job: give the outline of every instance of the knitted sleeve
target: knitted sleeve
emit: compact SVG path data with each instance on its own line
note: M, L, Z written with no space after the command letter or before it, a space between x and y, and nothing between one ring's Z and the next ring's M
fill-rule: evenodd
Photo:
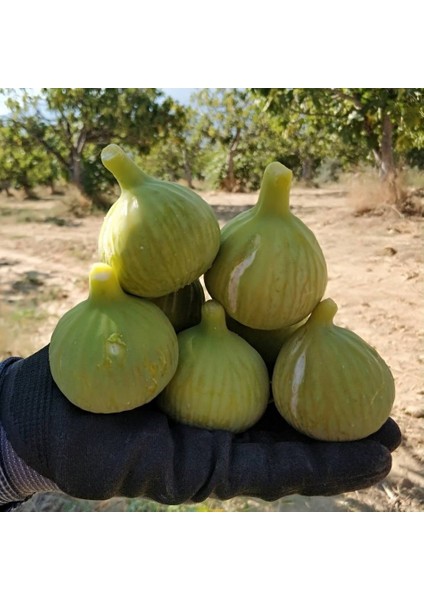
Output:
M14 451L7 438L6 433L0 423L0 510L2 512L11 510L34 494L39 491L49 491L58 490L58 486L50 480L40 475L26 464ZM10 358L0 364L0 377L2 371L7 365L16 360L16 358Z

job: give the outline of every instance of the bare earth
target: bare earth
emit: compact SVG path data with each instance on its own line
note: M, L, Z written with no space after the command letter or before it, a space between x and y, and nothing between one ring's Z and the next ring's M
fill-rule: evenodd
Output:
M311 498L293 497L277 503L257 503L252 499L249 510L336 511L422 511L424 507L424 349L423 345L424 327L423 219L403 216L392 209L357 217L344 189L333 187L327 189L294 189L292 193L292 209L315 233L325 254L329 271L329 281L326 296L334 299L339 307L336 323L353 330L376 348L391 368L396 381L397 395L392 415L400 426L403 434L402 446L394 453L392 470L385 481L368 489L331 498ZM0 360L10 355L26 356L48 343L55 324L63 313L86 297L88 268L97 258L97 238L103 215L75 218L68 212L64 196L46 196L42 201L30 201L19 198L7 198L5 193L0 193ZM256 202L257 194L202 193L203 197L213 206L221 224Z

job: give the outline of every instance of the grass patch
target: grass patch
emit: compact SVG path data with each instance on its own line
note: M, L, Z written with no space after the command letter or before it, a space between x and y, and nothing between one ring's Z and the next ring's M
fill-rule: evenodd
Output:
M81 218L90 214L91 214L93 207L93 203L88 197L83 194L81 190L74 185L69 184L66 188L63 193L64 194L63 201L67 209L67 212L74 217Z
M14 283L13 290L21 296L18 300L0 301L0 361L10 356L21 356L25 357L38 350L37 343L38 336L43 329L50 315L47 309L52 301L61 300L64 296L63 290L55 286L49 287L33 282L33 271Z
M351 176L347 181L348 201L357 214L373 211L378 207L390 204L390 197L387 189L385 185L374 171L365 171Z
M10 356L28 356L35 351L34 340L35 324L39 325L46 317L46 313L37 307L23 307L13 308L5 304L1 304L0 309L0 360L3 360Z
M423 215L424 208L421 197L424 193L424 173L420 171L411 169L402 171L397 177L395 182L383 181L373 169L364 169L345 178L345 183L349 202L357 215L385 210L391 210L403 215Z
M403 171L403 175L405 184L409 187L417 189L424 189L424 172L416 168L411 168Z
M47 317L46 313L42 311L37 305L30 307L24 307L15 309L11 314L11 319L20 326L25 325L29 322L38 321L42 321Z

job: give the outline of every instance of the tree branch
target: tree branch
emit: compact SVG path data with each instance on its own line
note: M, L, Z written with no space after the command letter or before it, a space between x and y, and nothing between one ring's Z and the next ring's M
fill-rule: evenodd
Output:
M87 136L85 128L83 127L78 137L77 143L76 146L76 151L78 155L81 155L83 149L86 142Z
M11 119L14 124L19 126L23 128L28 134L33 136L50 154L54 155L59 162L68 170L69 168L69 164L57 150L53 147L34 129L22 122Z
M333 88L333 90L332 90L336 95L342 99L349 101L353 104L356 109L362 111L365 107L357 96L348 94L342 90L337 88Z
M334 119L334 114L323 112L319 112L309 111L302 108L297 109L290 104L290 114L296 114L309 117L321 117L330 119ZM268 110L274 102L278 102L278 95L270 94L262 110L264 113ZM345 118L349 115L346 113L337 117L339 118Z

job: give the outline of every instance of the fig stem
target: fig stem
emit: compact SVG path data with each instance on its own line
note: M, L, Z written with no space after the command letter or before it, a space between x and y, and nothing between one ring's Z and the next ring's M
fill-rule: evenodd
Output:
M120 285L115 272L112 267L104 263L96 263L90 268L89 279L89 299L96 301L106 300L107 301L121 299L125 294Z
M323 300L316 306L311 315L308 321L310 323L329 325L333 324L333 319L337 312L338 308L337 304L330 298L328 298Z
M139 186L144 182L147 177L145 174L125 152L117 144L110 144L103 149L101 153L101 159L103 164L114 176L118 182L122 190L129 189Z
M212 299L205 302L202 306L202 317L201 321L202 325L211 331L228 331L226 323L226 318L225 311L222 305L218 302Z
M276 214L285 215L290 212L289 202L292 177L292 171L278 162L272 162L265 169L262 181L257 207L258 213L264 214Z

